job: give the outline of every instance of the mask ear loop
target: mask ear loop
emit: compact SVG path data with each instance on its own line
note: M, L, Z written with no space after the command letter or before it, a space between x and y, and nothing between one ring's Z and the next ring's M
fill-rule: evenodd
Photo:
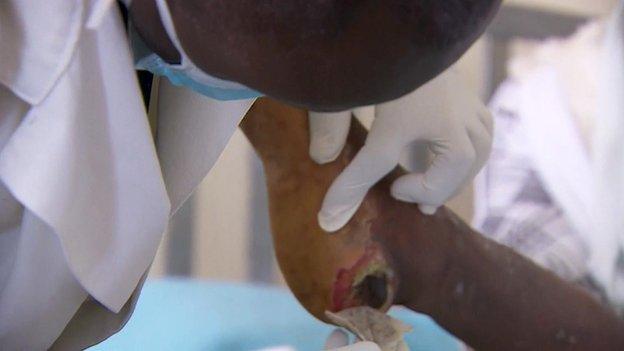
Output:
M168 6L166 0L156 0L157 7L164 27L168 35L174 46L178 51L181 57L180 64L171 64L167 63L166 66L178 71L185 71L187 77L191 76L190 80L200 84L207 85L221 89L230 90L248 90L250 89L240 83L214 77L197 67L194 62L190 59L185 51L182 47L181 43L177 35L171 14Z
M181 59L180 64L172 65L172 66L184 69L192 63L185 52L177 35L171 14L168 6L165 0L156 0L157 7L164 27L170 39L175 47L178 51L180 55Z

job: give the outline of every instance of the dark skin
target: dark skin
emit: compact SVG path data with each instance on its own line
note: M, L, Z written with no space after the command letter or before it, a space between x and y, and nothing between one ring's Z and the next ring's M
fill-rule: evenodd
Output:
M438 323L477 350L606 350L624 350L624 322L611 311L600 304L584 291L572 284L564 281L508 248L487 239L473 230L447 209L442 209L432 218L423 218L412 231L414 235L410 240L387 242L387 248L403 261L399 266L407 269L400 274L411 278L403 280L400 299L405 306L413 310L430 315ZM433 274L423 262L425 258L444 263ZM409 253L428 251L424 258Z
M403 173L399 168L373 187L352 220L339 232L329 235L318 227L316 214L327 188L364 143L366 132L359 123L353 123L345 149L337 161L324 165L315 164L308 156L309 135L306 111L293 108L269 99L259 99L240 125L263 162L268 188L272 228L277 257L288 284L302 304L318 317L331 306L325 302L326 286L334 283L335 269L348 266L349 256L359 257L361 244L371 238L383 247L398 278L398 290L393 302L430 316L444 328L477 350L490 351L589 351L624 350L624 321L580 288L559 278L508 248L486 238L472 229L449 209L441 208L432 216L423 215L414 204L395 201L390 195L389 186Z
M245 0L187 0L168 2L180 41L191 60L207 73L220 78L236 81L285 102L318 111L335 111L392 100L414 90L436 76L457 60L480 35L497 10L501 0L295 0L273 1ZM133 0L130 14L138 31L152 50L170 62L179 62L179 54L168 38L161 23L153 0Z

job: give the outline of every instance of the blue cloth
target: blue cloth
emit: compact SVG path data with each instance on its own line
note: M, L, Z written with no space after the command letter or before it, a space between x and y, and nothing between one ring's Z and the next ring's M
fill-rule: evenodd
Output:
M122 331L105 342L90 349L92 351L144 350L207 351L247 351L276 346L291 346L300 351L321 351L325 339L334 328L316 320L307 313L287 290L271 287L182 280L149 281L144 288L133 316ZM458 351L460 343L435 324L430 318L402 309L394 309L391 314L414 327L414 331L406 337L412 351Z

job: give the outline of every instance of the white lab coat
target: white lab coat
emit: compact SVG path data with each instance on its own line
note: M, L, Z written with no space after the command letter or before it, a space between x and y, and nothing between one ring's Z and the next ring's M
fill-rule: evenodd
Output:
M253 100L219 103L165 83L161 88L158 150L154 145L138 88L125 32L117 9L113 6L102 7L102 1L66 0L11 0L0 2L0 181L0 350L41 350L49 348L61 334L66 335L54 346L60 349L82 348L102 340L121 327L131 312L140 288L136 289L152 261L169 218L171 208L178 208L210 169Z

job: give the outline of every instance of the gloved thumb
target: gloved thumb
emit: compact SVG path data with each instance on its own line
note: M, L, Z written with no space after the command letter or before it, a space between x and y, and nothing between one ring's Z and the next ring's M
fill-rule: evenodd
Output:
M320 164L328 163L334 161L340 154L346 142L350 126L352 116L351 111L345 111L334 113L327 113L309 112L310 146L309 152L312 159Z
M369 135L369 139L349 165L336 179L330 187L326 195L321 209L318 215L319 224L324 231L331 232L338 231L348 222L358 209L370 188L397 166L402 147L393 141L377 142L374 137L370 143L371 135Z

